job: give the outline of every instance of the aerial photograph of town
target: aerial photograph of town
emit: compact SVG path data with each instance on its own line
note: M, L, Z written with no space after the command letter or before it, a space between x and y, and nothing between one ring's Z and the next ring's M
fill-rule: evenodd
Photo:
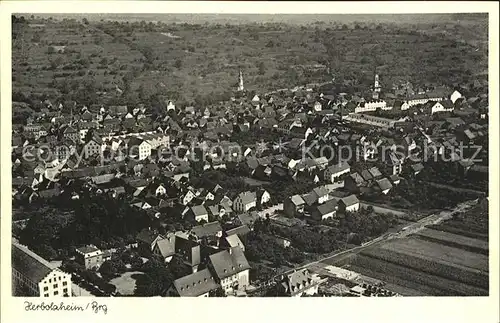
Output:
M420 14L85 14L13 13L12 18L12 239L12 295L43 297L343 297L490 296L488 185L489 181L488 13Z

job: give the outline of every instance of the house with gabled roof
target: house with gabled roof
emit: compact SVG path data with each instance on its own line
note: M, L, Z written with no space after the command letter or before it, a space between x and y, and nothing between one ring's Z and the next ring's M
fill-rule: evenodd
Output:
M338 203L337 199L331 199L326 202L315 207L311 213L311 217L316 220L319 221L325 220L327 219L334 218L337 212L338 208Z
M220 239L220 243L219 244L220 248L224 249L228 249L238 247L245 251L245 247L244 244L240 238L237 234L233 234L231 235L225 236Z
M360 202L357 197L356 195L352 194L345 197L340 198L338 202L339 206L339 210L343 212L355 212L359 210L360 206Z
M172 285L167 292L167 296L192 297L209 297L211 293L217 290L220 286L216 281L214 277L210 271L206 268L199 271L183 277L176 279L172 284Z
M234 199L232 207L235 210L241 212L246 212L255 207L256 207L257 203L257 198L256 193L247 191L241 193Z
M303 199L300 195L294 195L290 197L286 197L283 203L284 212L289 216L298 217L302 216L304 212L305 201Z
M189 236L181 235L176 233L175 242L175 251L176 255L180 257L184 264L191 268L193 273L198 271L198 268L201 263L200 244L193 240Z
M306 268L301 270L296 270L289 274L283 275L281 281L277 285L277 292L279 296L299 297L305 295L316 295L318 291L321 280L317 276L313 276Z
M333 183L339 181L342 175L347 174L350 172L350 165L346 162L342 161L342 162L334 164L326 169L324 177L328 182Z
M195 205L197 206L192 206L185 215L185 217L188 217L193 219L197 222L204 221L208 222L209 218L208 217L208 212L205 207L204 205Z
M176 236L173 234L167 234L166 238L160 239L155 240L154 246L152 251L155 255L159 256L163 259L165 263L169 263L173 257L175 253L175 242Z
M190 231L190 233L194 235L195 238L199 241L206 238L209 242L218 242L218 241L222 235L223 231L221 226L219 222L217 221L212 221L214 222L207 223L193 227Z
M386 178L382 178L382 179L376 181L378 187L383 194L388 194L390 190L391 190L393 186L390 181Z
M137 242L139 250L141 250L147 253L152 252L158 240L164 239L164 237L158 233L148 228L149 229L144 229L139 232L136 237Z
M314 194L316 201L316 203L321 204L329 200L329 193L327 189L323 186L318 186L312 190L313 195Z
M229 295L237 291L245 291L248 286L249 286L250 282L249 274L250 266L241 247L233 247L226 250L224 250L209 256L209 267L214 274L216 279L226 294Z
M374 166L375 167L372 167L368 170L374 179L376 179L382 176L382 174L378 168Z
M14 295L19 296L53 297L72 296L71 285L72 287L71 275L52 265L46 260L27 248L14 242L12 244L12 275L13 291Z

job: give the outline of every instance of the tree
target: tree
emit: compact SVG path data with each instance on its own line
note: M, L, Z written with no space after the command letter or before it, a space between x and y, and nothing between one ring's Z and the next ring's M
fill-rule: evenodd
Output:
M261 60L258 65L258 72L260 75L264 75L266 71L266 67L263 61Z
M179 59L177 59L174 64L174 66L178 69L180 69L182 66L182 61Z
M89 23L88 19L87 18L83 18L82 20L83 24L88 25Z
M136 288L134 294L136 296L141 296L145 297L152 296L165 296L168 289L173 281L173 276L171 272L167 269L163 263L157 259L153 257L143 266L143 270L146 274L139 276L136 280Z
M104 262L99 269L100 274L101 273L104 278L110 279L125 271L126 269L125 263L120 259L117 259L113 260L109 260Z

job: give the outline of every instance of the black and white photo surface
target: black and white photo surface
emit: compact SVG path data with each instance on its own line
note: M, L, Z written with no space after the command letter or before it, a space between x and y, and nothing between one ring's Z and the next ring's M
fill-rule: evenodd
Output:
M317 297L489 296L489 136L488 13L432 14L274 14L48 14L18 12L12 17L12 292L14 296L58 297L102 296L171 297Z

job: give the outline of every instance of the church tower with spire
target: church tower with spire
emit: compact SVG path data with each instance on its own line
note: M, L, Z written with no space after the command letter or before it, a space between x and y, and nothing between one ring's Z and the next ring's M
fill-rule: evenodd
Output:
M381 90L381 88L379 80L379 76L376 72L375 74L374 83L373 92L373 96L372 94L373 99L379 99L379 95Z
M239 92L243 92L244 90L244 85L243 76L241 70L239 72L238 90Z

